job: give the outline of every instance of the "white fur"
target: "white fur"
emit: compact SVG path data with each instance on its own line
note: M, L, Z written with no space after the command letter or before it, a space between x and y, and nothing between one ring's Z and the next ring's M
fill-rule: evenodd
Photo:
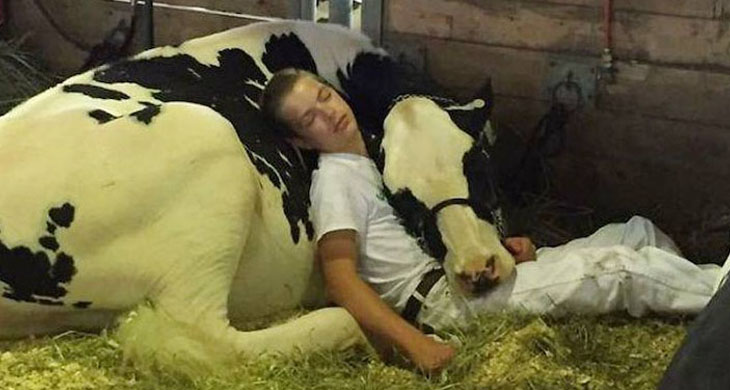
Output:
M45 250L37 242L45 230L48 209L70 201L76 208L72 227L57 229L56 236L63 250L73 256L78 270L63 301L70 303L80 300L93 300L91 308L53 307L0 299L0 339L57 332L70 328L92 330L108 326L115 316L142 305L122 326L119 335L127 355L138 362L152 361L173 369L196 373L234 361L238 356L345 348L366 341L354 320L342 309L319 309L283 325L252 332L242 332L229 325L304 306L322 306L324 295L321 280L314 270L312 244L304 236L295 246L282 208L281 191L254 168L229 122L210 108L188 103L161 103L161 111L148 126L127 115L145 107L137 100L158 103L147 89L131 83L108 85L93 81L91 71L71 78L24 103L0 119L0 182L5 183L0 195L0 235L7 246L25 245L35 251ZM190 41L177 48L165 47L142 53L139 57L187 53L207 63L215 63L214 53L222 47L240 47L257 59L269 34L295 31L311 50L323 75L335 82L335 70L346 65L359 50L375 50L366 38L336 27L322 27L300 21L253 25ZM96 99L81 94L61 92L63 85L78 83L97 85L129 94L132 98L120 101ZM101 125L87 115L91 109L102 109L120 118Z
M469 194L468 184L463 173L463 156L472 147L474 140L466 133L460 130L447 113L431 100L423 97L410 97L396 104L385 119L385 136L382 146L385 152L384 182L392 192L408 189L430 209L442 201L454 198L467 198ZM478 218L468 206L452 206L443 209L438 213L437 223L447 250L446 262L449 274L469 275L476 274L485 268L488 259L494 258L497 274L503 279L510 275L514 268L514 259L499 242L499 237L494 226Z

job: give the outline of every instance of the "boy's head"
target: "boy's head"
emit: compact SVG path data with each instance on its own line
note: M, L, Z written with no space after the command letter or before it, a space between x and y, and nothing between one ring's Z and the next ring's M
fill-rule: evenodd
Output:
M352 152L353 146L361 144L361 135L354 115L349 105L331 85L318 76L303 70L288 68L274 74L263 91L259 102L262 113L274 123L275 131L294 144L298 146L323 152Z

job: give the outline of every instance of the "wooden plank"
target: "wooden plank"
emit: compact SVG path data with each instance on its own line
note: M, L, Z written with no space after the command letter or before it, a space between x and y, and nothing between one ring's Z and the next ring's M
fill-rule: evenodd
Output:
M717 176L730 176L730 164L726 164L730 156L730 128L667 120L636 114L632 115L603 110L584 110L569 118L569 125L567 129L568 141L566 153L605 160L619 160L638 165L650 163L668 170L682 169L687 166L699 171L708 171ZM544 102L504 96L496 96L494 121L498 125L505 125L526 138L531 134L540 117L547 112L548 105ZM726 186L730 186L730 181L724 180Z
M730 182L726 178L730 172L727 161L730 156L730 129L664 120L638 115L619 115L615 112L590 110L570 119L567 131L567 146L562 155L550 161L553 182L554 196L572 203L591 207L597 210L597 223L624 220L635 213L657 220L695 258L716 258L721 254L727 255L727 239L725 232L720 241L716 235L696 234L706 219L719 216L722 210L730 211L730 201L722 195L730 192ZM547 103L529 99L498 96L495 104L494 123L497 128L512 130L526 138L547 109Z
M730 99L730 74L686 69L618 62L616 83L607 85L605 94L600 101L600 107L625 112L638 112L659 117L712 125L729 126L730 122L727 113L727 103Z
M723 6L728 4L726 0L613 0L613 7L615 11L624 11L643 12L679 16L709 18L720 17ZM587 7L599 8L603 7L605 0L527 0L523 1L517 0L515 2L528 7L533 3L539 3L559 5L573 5ZM481 0L461 0L461 1L479 4Z
M87 0L83 4L77 0L40 0L55 22L74 40L80 41L83 46L90 47L101 42L107 33L116 26L120 20L129 20L131 9L126 3L111 3L99 0ZM13 15L11 21L11 29L17 35L28 33L27 47L35 52L53 68L63 74L74 74L89 55L62 38L30 0L16 0L11 3ZM159 8L155 12L156 45L178 44L188 39L221 31L246 24L242 19ZM140 51L142 47L134 40L132 52ZM273 5L274 1L267 1L260 6ZM238 11L245 10L239 6ZM212 0L209 5L214 5Z
M411 35L389 33L386 37L386 48L398 54L403 47L407 49L406 59L416 59L439 82L462 96L472 95L485 79L491 76L496 94L500 95L536 99L542 98L550 86L544 84L552 66L550 53L450 41ZM730 74L705 70L696 70L665 66L617 62L616 83L607 85L599 97L598 108L631 114L636 113L661 118L720 126L730 126L730 118L727 114L726 102L730 101Z
M413 34L508 47L598 55L603 48L602 17L600 8L540 3L521 3L508 0L495 0L487 2L462 1L390 0L387 24L388 31ZM730 57L726 53L726 47L730 46L730 19L703 19L644 13L617 11L615 15L614 37L616 57L658 63L730 67Z
M75 73L81 66L89 54L60 36L31 0L16 0L8 4L12 17L9 21L9 29L11 34L17 36L26 35L25 47L39 57L54 71L67 75ZM43 2L56 22L72 40L77 40L84 46L92 46L103 39L105 32L111 30L122 19L128 16L127 7L123 9L115 7L81 7L77 10L72 10L72 1L57 0ZM87 23L88 20L94 20L94 23Z
M364 34L371 38L376 45L380 45L382 41L382 30L383 8L383 0L369 0L362 3L362 14L361 18L362 22L362 27L361 29Z
M159 0L159 2L180 5L201 7L223 11L235 12L263 16L268 16L285 18L289 16L291 3L287 0L261 0L251 1L229 0Z
M639 164L614 159L610 160L589 156L566 156L561 163L554 166L556 196L576 204L586 205L597 211L599 223L624 220L632 215L642 215L655 221L677 241L686 256L694 260L713 261L724 260L727 255L727 232L712 233L703 231L707 226L718 222L722 210L730 210L730 202L721 195L730 190L723 177L713 174L711 169L698 170L688 166L669 170L662 166L649 163Z
M730 170L727 160L730 155L730 129L664 120L638 115L621 115L611 112L592 110L572 118L567 129L567 147L563 154L550 162L553 180L554 195L575 204L586 205L597 210L597 220L602 223L624 219L634 214L640 214L657 221L674 237L692 258L710 260L727 255L727 233L723 231L720 237L699 231L701 227L721 215L721 210L730 211L730 202L723 194L730 192L730 181L726 180ZM522 99L498 97L495 107L495 125L516 129L526 137L546 108L544 103Z
M619 116L605 112L590 112L576 118L568 128L569 140L566 155L570 159L593 162L583 167L562 168L565 182L570 182L590 192L590 196L598 196L606 199L605 203L629 205L634 204L648 210L659 205L672 209L685 207L698 211L706 203L718 200L728 202L726 198L718 195L730 192L730 182L724 179L730 174L730 165L726 164L730 153L730 134L727 129L661 120L639 116ZM610 191L602 195L595 192Z
M658 119L640 115L618 115L614 112L591 110L582 113L572 121L573 125L568 130L571 135L571 153L633 162L639 164L650 162L668 169L682 169L688 165L698 171L706 171L718 176L730 177L730 166L727 162L730 157L730 129L713 126L705 126L692 123ZM730 186L730 181L724 180L723 185Z
M203 36L252 23L237 18L200 14L177 10L167 9L155 9L154 13L156 42L157 45L175 45L189 39Z

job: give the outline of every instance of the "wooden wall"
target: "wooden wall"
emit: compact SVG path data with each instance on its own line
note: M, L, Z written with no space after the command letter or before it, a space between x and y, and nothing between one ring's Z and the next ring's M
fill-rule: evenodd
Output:
M597 223L623 219L636 212L652 218L677 238L694 258L717 259L728 249L730 227L713 233L708 229L730 218L730 117L726 108L730 100L730 0L614 0L614 29L615 83L602 85L593 106L587 106L573 117L569 125L567 151L552 162L555 196L596 209ZM385 0L383 42L392 53L405 55L459 95L470 95L487 77L491 77L497 94L496 123L526 136L549 107L546 98L557 66L567 57L596 63L604 46L603 0ZM27 35L27 47L42 56L55 69L67 75L75 72L88 54L60 36L35 6L35 1L44 5L58 25L73 39L88 47L97 44L119 21L130 16L129 5L99 0L8 0L11 33L15 36ZM248 23L241 19L156 9L155 14L157 44L169 44ZM165 0L166 3L192 5L253 14L286 17L292 0Z
M41 56L51 68L65 74L73 74L82 65L88 54L82 47L89 48L101 42L107 34L123 19L130 20L131 8L128 3L113 3L101 0L7 0L10 34L16 37L26 36L26 48ZM155 8L154 13L156 45L177 44L187 39L205 35L250 23L250 21L238 18L197 13L179 10ZM197 6L218 10L263 16L286 17L289 13L289 0L260 0L250 1L228 0L164 0L166 4ZM55 30L52 25L36 6L36 2L42 5L48 12L54 21L70 39L66 39ZM142 49L142 40L136 37L131 52L136 52ZM81 48L69 40L80 43Z
M599 222L622 219L636 212L654 219L680 241L692 257L717 260L726 255L730 236L730 226L711 233L711 226L727 222L730 208L730 90L730 0L614 0L613 48L617 71L614 84L601 85L595 107L586 107L570 120L567 151L553 162L556 196L596 209ZM547 83L557 59L566 56L597 62L604 45L603 0L389 0L386 5L384 43L391 52L399 53L424 67L439 81L465 97L474 91L487 77L492 77L497 96L496 122L527 135L547 108Z

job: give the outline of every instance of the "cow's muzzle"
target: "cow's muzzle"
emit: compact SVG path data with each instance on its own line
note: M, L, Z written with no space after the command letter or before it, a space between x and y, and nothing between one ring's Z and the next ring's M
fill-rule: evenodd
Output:
M465 272L457 275L458 281L463 291L473 295L479 295L485 293L490 290L498 284L500 279L495 269L495 260L492 256L487 262L485 268L479 271L473 272Z

